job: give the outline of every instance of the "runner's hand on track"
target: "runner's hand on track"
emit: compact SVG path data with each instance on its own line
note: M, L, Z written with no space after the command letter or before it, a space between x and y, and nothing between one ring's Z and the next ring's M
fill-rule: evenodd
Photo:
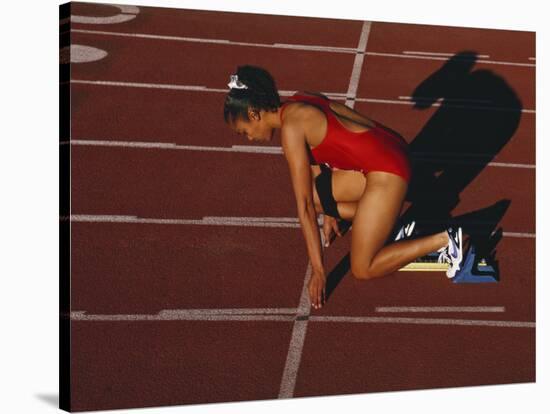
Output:
M325 247L329 247L328 246L332 241L333 231L341 237L342 235L339 228L337 219L331 216L324 215L323 220L323 231L325 243Z
M310 296L311 305L316 309L320 309L326 300L325 291L326 277L324 271L316 271L314 270L308 285L308 288Z

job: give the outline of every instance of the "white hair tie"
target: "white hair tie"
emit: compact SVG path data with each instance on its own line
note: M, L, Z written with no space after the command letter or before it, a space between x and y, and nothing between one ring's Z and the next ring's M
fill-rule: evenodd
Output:
M230 77L230 81L228 84L229 88L231 89L235 88L236 89L248 89L248 86L247 86L240 81L238 80L238 76L236 75L231 75Z

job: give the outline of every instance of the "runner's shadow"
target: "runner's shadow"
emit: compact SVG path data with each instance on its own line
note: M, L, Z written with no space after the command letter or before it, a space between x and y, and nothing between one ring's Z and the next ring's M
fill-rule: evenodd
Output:
M452 221L451 212L460 203L460 194L494 158L508 142L517 129L521 116L522 105L517 95L510 86L502 77L487 69L473 69L477 59L476 52L460 52L451 58L436 72L423 81L412 94L415 109L427 110L440 100L440 106L411 143L409 147L413 171L413 176L406 199L412 203L402 217L405 222L414 219L419 230L426 229L426 233L442 230ZM440 225L433 227L432 222L436 222Z
M326 279L325 290L326 301L328 302L332 294L338 285L344 277L348 272L351 266L350 257L349 251L328 274Z
M488 264L494 268L496 272L495 276L497 280L500 280L498 268L498 262L496 259L496 247L498 243L502 238L503 234L502 228L497 226L511 204L511 200L502 200L489 207L468 213L454 218L454 222L463 228L464 233L468 235L469 242L475 246L476 250L476 254L475 263L484 258Z
M437 71L421 83L412 94L415 109L426 110L440 100L440 106L409 146L413 170L413 178L410 183L407 199L411 204L401 218L402 222L415 221L420 234L430 234L440 231L451 224L462 226L463 232L476 247L478 258L484 258L498 271L496 256L496 245L502 237L502 229L493 234L511 204L511 200L501 200L490 206L454 218L451 213L460 203L460 194L488 165L509 141L518 128L523 107L519 97L505 79L491 70L474 68L477 58L477 53L466 51L455 55Z
M518 128L523 107L519 97L503 77L489 69L473 69L478 59L476 51L463 51L452 57L417 86L411 95L415 110L426 110L437 108L432 116L409 145L413 173L406 199L411 204L401 217L401 221L405 223L415 220L419 234L431 234L442 230L451 224L460 224L470 239L495 264L494 250L503 233L492 234L510 205L511 200L502 200L491 206L454 218L451 213L459 204L461 193L495 157L509 141ZM327 279L327 291L333 291L350 268L349 252L330 273Z

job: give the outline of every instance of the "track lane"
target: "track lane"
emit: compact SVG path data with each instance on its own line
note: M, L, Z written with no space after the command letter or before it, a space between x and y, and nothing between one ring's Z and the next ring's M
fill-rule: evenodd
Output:
M462 50L473 50L482 55L489 55L489 60L495 60L515 62L535 63L528 58L536 56L535 43L535 32L507 30L481 29L477 28L434 25L409 24L382 22L376 22L371 33L369 45L369 50L390 53L401 53L405 51L417 51L441 53L455 53Z
M90 45L108 52L108 56L101 60L88 63L84 65L74 65L70 79L97 80L174 84L213 85L218 88L226 89L230 74L235 72L237 66L245 62L263 67L273 67L272 71L278 85L286 85L293 89L310 89L317 84L323 89L347 90L354 55L328 52L262 48L219 44L198 44L183 42L171 42L153 39L131 39L116 37L95 36L90 34L72 33L72 40L74 44ZM292 71L277 69L284 60L293 67ZM209 62L213 59L217 61L215 65L201 65L200 62ZM312 81L311 73L315 73L316 82Z
M277 397L292 327L292 322L213 322L193 321L113 322L71 322L72 355L79 355L72 362L72 369L75 374L72 378L72 409L76 411L207 403L250 400L273 399Z
M297 308L306 262L299 266L306 254L298 229L220 226L210 229L200 226L184 226L107 223L73 223L72 235L74 246L71 308L75 311L85 311L89 314L154 314L168 309ZM497 246L500 280L499 284L453 285L442 272L403 272L366 282L354 279L349 269L350 235L336 241L325 253L325 269L331 287L335 279L343 278L330 293L329 300L322 310L312 313L323 316L375 316L377 306L503 306L506 311L487 315L474 312L431 312L418 317L506 320L531 322L535 320L535 258L527 256L519 256L514 252L534 249L535 239L504 238ZM284 254L279 247L283 244L292 247L291 253ZM412 316L405 312L389 316ZM427 298L426 291L438 292ZM252 244L246 240L264 240Z
M206 215L217 216L296 217L296 209L290 178L284 157L271 154L227 153L130 148L112 148L72 146L72 214L130 215L155 218L201 218ZM513 200L500 223L506 231L535 233L534 204L534 184L535 170L525 169L514 169L514 180L502 175L501 168L485 168L459 196L458 205L452 214L461 214L486 208L503 199ZM499 191L497 196L487 191L488 187Z
M247 141L229 132L223 120L220 104L223 94L215 92L179 91L95 85L72 84L72 93L74 121L72 125L72 138L78 140L108 140L117 141L173 143L181 145L213 146L228 147L235 145L251 145ZM440 106L419 110L409 105L365 102L358 101L355 105L356 110L398 131L409 142L413 142L417 136L423 136L427 131L435 137L437 133L431 125L441 122ZM535 114L523 114L515 131L511 136L504 135L507 141L500 151L495 154L493 161L507 163L535 164ZM467 141L483 138L488 139L497 134L494 129L486 135L480 131L463 124L456 126L470 136ZM476 153L476 149L461 144L457 139L447 153ZM276 131L273 141L265 147L280 150L280 132ZM447 111L448 122L460 123L464 118L451 112ZM440 139L447 139L450 147L453 139L460 133L456 131L447 138L443 134ZM343 103L343 99L333 98ZM431 148L424 148L429 153Z
M443 318L513 320L529 322L535 320L535 255L519 255L518 252L533 251L535 246L535 239L503 238L496 247L496 258L499 268L500 282L489 284L454 284L446 278L444 272L397 272L386 277L363 281L353 278L349 272L342 276L342 270L349 269L349 253L351 245L351 235L337 241L325 251L325 271L330 273L327 284L332 291L326 305L319 311L312 311L313 314L323 316L391 316ZM460 312L419 314L401 313L386 315L375 314L375 309L382 306L505 306L505 312L487 314L465 313Z
M534 329L516 328L450 327L380 324L343 324L311 321L304 349L301 369L298 374L295 397L436 388L511 383L533 382L535 378L535 333Z
M400 96L418 96L423 97L472 99L493 101L478 106L513 108L520 107L513 101L518 99L522 109L536 110L535 101L535 67L520 67L472 62L449 63L448 57L444 60L410 59L397 58L392 56L373 56L367 55L358 91L358 97L375 96L381 99L396 99ZM453 85L460 87L453 90ZM376 47L369 43L370 48Z
M272 15L246 13L246 19L242 18L243 13L173 8L139 6L139 13L136 19L117 25L96 25L73 23L73 28L88 30L115 31L122 33L140 33L152 35L187 37L209 39L224 39L236 42L281 43L294 44L299 37L301 44L318 45L330 45L336 47L356 47L362 25L361 21L338 19L323 19L308 17ZM115 7L103 5L92 5L77 2L73 4L73 14L89 16L109 16L121 12ZM336 31L339 36L333 36ZM327 30L328 25L332 30Z
M307 253L300 237L300 229L227 226L189 226L153 224L97 223L72 223L73 252L72 261L72 285L71 310L84 311L90 314L155 314L163 310L176 309L273 308L294 308L298 306L307 260Z

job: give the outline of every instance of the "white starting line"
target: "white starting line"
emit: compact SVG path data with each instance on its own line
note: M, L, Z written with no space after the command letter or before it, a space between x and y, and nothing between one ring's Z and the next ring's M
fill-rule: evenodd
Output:
M230 147L214 146L183 145L179 144L162 142L140 142L134 141L75 139L60 141L59 145L88 146L123 147L131 148L152 149L181 150L208 152L222 152L245 153L272 154L283 155L282 147L277 146L263 146L241 145L234 145ZM536 164L531 164L496 162L493 161L487 162L476 160L475 158L481 159L486 158L492 159L495 155L487 154L443 153L411 153L411 158L424 162L435 162L439 163L444 162L449 164L464 165L485 165L491 167L520 168L525 169L536 169ZM469 157L468 156L475 159L467 159L457 157Z
M508 328L536 328L536 322L444 318L377 317L367 316L318 316L309 314L309 306L307 302L307 288L305 287L306 295L302 294L301 302L305 304L291 313L284 310L271 309L272 313L252 311L247 309L237 310L220 309L206 310L177 310L161 311L156 314L89 314L85 311L70 311L70 320L75 321L124 321L129 322L152 321L221 321L254 322L261 321L294 322L292 337L289 351L287 358L279 398L286 398L292 393L299 365L308 322L347 323L374 324L405 324L428 325L469 326L478 326ZM304 285L306 286L310 272L308 272Z
M453 312L476 313L501 313L505 312L505 307L501 306L490 307L482 306L436 306L434 307L376 307L374 312L381 313L442 313Z
M129 87L155 89L180 90L191 91L221 93L227 93L229 89L223 88L211 88L206 86L200 85L162 84L154 83L132 82L113 81L103 80L93 80L71 79L70 84L78 84L102 86ZM425 100L430 99L434 101L432 107L439 107L444 105L446 108L469 109L473 109L493 111L518 112L533 114L537 112L533 109L523 109L500 107L496 106L462 105L456 103L460 100L454 99L444 99L439 97L435 98L424 97L420 100ZM405 105L414 106L416 102L410 97L400 96L398 100L392 99L360 98L336 92L320 92L332 99L341 100L352 100L355 102L362 102L388 104ZM290 96L298 91L280 90L278 92L280 96ZM63 82L60 84L68 84L69 82ZM464 99L472 103L473 100ZM480 99L475 102L479 103Z
M288 217L225 217L207 216L200 219L173 219L151 218L145 218L127 215L102 215L80 214L73 214L69 216L61 216L60 221L81 222L112 223L160 224L167 225L199 225L253 227L295 228L300 228L300 224L298 218ZM536 238L536 233L518 232L503 232L502 237L521 238ZM322 215L318 215L318 225L322 227ZM476 222L475 224L483 224L486 222ZM477 234L476 231L471 231L470 234Z
M178 36L172 36L141 33L130 33L110 31L79 29L70 28L72 33L77 33L90 34L102 36L113 36L130 38L199 43L265 48L299 50L315 52L324 52L367 55L376 56L415 59L446 61L451 57L456 56L458 53L442 53L411 51L404 51L400 53L376 52L367 51L359 45L357 48L315 45L273 43L273 44L249 42L232 41L227 39L214 39ZM534 63L513 62L493 60L488 60L489 55L479 54L481 55L473 55L471 60L477 63L512 66L535 67ZM132 18L136 16L129 15L125 18ZM364 22L370 25L372 22Z

